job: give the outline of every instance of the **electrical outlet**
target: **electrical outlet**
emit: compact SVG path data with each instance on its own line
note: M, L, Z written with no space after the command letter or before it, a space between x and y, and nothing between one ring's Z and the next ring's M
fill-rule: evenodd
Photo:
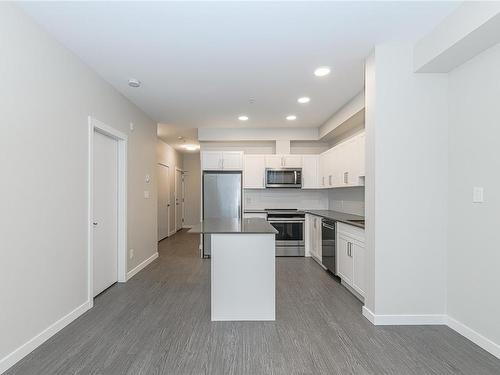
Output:
M134 249L130 249L129 252L129 258L132 259L134 258Z
M148 191L144 191L144 197L145 199L149 199L150 197L150 192Z
M473 187L473 198L472 202L475 203L483 203L484 201L484 191L483 187Z

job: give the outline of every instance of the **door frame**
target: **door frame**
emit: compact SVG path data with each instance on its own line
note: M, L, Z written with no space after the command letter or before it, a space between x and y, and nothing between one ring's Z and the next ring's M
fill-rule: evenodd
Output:
M171 233L170 228L170 216L171 204L172 202L170 200L171 196L170 191L171 185L170 187L171 182L170 175L170 166L167 164L162 162L158 162L157 164L158 166L162 166L167 168L167 175L168 195L167 218L167 234L166 238L170 237L173 233ZM163 239L158 239L159 242ZM159 193L159 189L157 188L158 193ZM158 175L158 179L159 181L159 177Z
M118 177L117 181L118 195L117 203L118 219L118 237L117 241L118 261L117 270L118 282L127 282L127 157L128 139L127 135L113 128L88 115L88 219L88 223L87 227L88 241L88 298L91 308L93 305L93 202L93 172L94 132L100 133L117 141L118 153Z
M184 211L183 213L184 208L184 204L183 200L184 192L183 193L184 188L184 184L182 176L184 172L183 171L183 170L177 167L175 167L174 188L174 192L175 200L179 199L178 193L177 190L177 172L179 171L181 174L181 182L180 201L181 207L180 211L182 216L181 219L185 218L184 217ZM180 228L177 228L177 223L178 211L178 205L174 201L175 207L175 233L184 227L184 223L182 220L182 224Z

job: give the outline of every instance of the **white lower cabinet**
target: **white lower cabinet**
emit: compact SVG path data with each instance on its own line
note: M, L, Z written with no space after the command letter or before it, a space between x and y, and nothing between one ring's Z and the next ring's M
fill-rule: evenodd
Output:
M306 256L310 256L314 259L321 264L322 260L322 232L321 234L322 226L322 218L311 214L306 214L306 227L305 238Z
M365 266L365 236L364 229L341 223L337 223L337 237L336 260L337 275L341 278L343 282L364 298L366 289Z

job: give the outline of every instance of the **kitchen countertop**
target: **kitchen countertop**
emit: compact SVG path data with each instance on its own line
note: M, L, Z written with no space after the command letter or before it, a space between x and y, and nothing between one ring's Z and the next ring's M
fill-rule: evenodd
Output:
M220 234L274 234L278 233L276 229L263 218L251 218L247 219L207 219L202 221L201 223L194 226L189 230L189 233Z
M360 223L351 220L364 220L363 216L356 215L344 213L336 211L328 210L303 210L304 212L318 216L335 221L344 223L364 229L365 227L364 223Z

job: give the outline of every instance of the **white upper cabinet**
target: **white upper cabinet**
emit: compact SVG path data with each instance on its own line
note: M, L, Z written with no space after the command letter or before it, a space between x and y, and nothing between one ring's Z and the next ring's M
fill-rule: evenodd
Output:
M319 174L319 155L302 155L302 188L307 189L316 189L320 187Z
M243 151L201 151L201 162L203 170L243 170Z
M277 169L282 168L302 168L302 155L266 155L265 160L266 168L273 168Z
M242 170L243 168L243 152L241 151L224 151L223 154L223 169L226 170Z
M302 156L300 155L284 155L283 158L283 167L288 168L301 168L302 166Z
M244 188L253 189L261 189L265 188L265 179L266 157L265 155L244 155L244 167L243 180Z
M283 168L283 157L280 155L266 155L265 158L265 168L274 168L276 169Z
M319 182L320 187L324 188L328 188L352 186L364 186L365 162L365 135L362 133L346 141L341 143L326 151L320 155Z
M221 170L222 168L223 152L219 151L202 151L201 154L201 159L202 169L205 170Z

